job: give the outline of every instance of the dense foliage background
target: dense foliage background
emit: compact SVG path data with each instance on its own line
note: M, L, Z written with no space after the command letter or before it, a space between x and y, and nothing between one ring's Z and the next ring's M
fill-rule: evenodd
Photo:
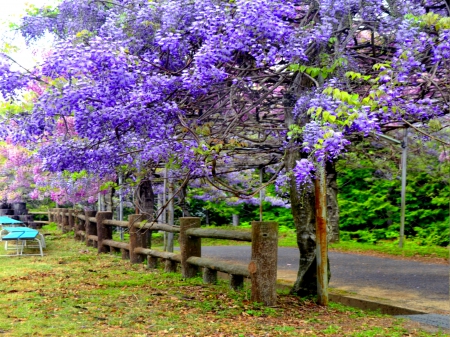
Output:
M401 192L400 147L391 146L378 140L359 143L354 149L338 162L338 175L341 240L355 240L361 242L375 243L380 240L395 240L399 237L400 219L400 196ZM449 242L450 188L449 184L450 168L448 164L439 160L439 143L428 141L424 141L415 135L411 135L408 156L406 200L405 234L412 240L421 245L434 245L447 246ZM219 202L204 201L191 197L190 206L195 215L205 217L204 209L208 211L208 224L215 225L231 224L232 214L239 214L241 225L245 226L259 217L259 204L244 203L237 206L230 205L224 201ZM279 207L264 201L263 206L263 217L265 221L278 221L280 225L289 228L294 228L291 210L285 207ZM268 188L267 195L274 194L274 188Z

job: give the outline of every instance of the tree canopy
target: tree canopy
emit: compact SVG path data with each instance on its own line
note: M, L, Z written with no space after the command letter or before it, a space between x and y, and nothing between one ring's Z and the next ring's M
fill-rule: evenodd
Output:
M429 1L424 5L419 1L249 1L73 1L65 0L56 9L44 8L23 19L22 32L29 41L38 38L47 30L60 37L48 59L35 70L25 73L11 70L6 62L2 63L2 94L7 99L13 99L35 80L47 87L28 116L20 116L21 129L14 138L21 141L54 136L58 120L73 117L76 135L53 141L40 149L47 168L53 171L86 169L98 172L112 172L119 165L132 163L137 152L141 162L154 164L176 159L179 164L191 171L207 168L210 172L218 167L213 161L248 161L247 153L264 154L257 164L280 161L287 137L299 137L295 146L319 160L336 158L344 149L354 133L366 135L373 131L437 117L448 112L448 87L449 31L448 4L444 1ZM295 100L293 125L286 125L284 109L292 86L301 76L303 80L295 86L303 92ZM313 168L305 160L299 162L294 172L299 181L306 180Z

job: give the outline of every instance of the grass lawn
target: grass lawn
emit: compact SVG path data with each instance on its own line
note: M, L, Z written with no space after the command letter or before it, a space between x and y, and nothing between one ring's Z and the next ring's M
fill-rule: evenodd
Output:
M219 285L204 285L200 277L184 280L179 273L166 273L161 269L149 270L143 265L133 265L116 255L104 254L98 255L95 250L73 240L72 236L52 231L47 237L46 257L3 257L0 266L0 336L205 336L446 336L442 333L429 334L406 322L376 313L368 313L333 303L327 308L318 306L312 301L299 298L280 292L277 307L264 307L249 300L250 293L249 284L240 292L231 291L225 281L219 281Z
M406 241L405 243L403 248L399 248L397 242L387 241L380 241L375 244L367 243L362 243L354 241L342 241L338 243L330 244L330 248L335 250L359 253L370 252L388 255L416 258L420 258L423 260L430 259L448 261L449 257L449 247L431 246L425 246L419 245L413 241Z

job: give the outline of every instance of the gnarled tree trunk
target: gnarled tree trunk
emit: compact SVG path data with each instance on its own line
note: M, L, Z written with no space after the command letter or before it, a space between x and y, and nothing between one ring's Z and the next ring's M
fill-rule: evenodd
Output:
M145 214L147 220L152 221L154 220L155 206L155 194L154 194L151 180L147 179L140 183L136 191L136 200L139 211L141 214ZM151 231L146 230L142 236L143 246L151 248Z
M313 188L304 188L300 189L296 184L295 179L291 179L290 190L291 208L297 235L297 242L300 253L299 268L296 281L291 292L302 296L315 295L317 291L316 260L316 247L315 224L315 197ZM286 169L290 172L295 166L296 160L301 159L298 151L291 150L286 153L285 161Z
M292 213L297 235L297 242L300 252L299 269L296 282L295 282L291 292L300 296L317 295L316 246L316 234L315 197L314 188L310 186L300 187L296 184L295 178L292 178L290 184L290 196ZM329 241L339 233L338 225L339 215L337 200L337 195L336 172L332 163L326 164L327 178L327 213L328 239ZM285 113L285 122L287 127L295 123L292 111L299 94L297 89L302 87L299 82L303 81L300 74L294 81L292 86L291 92L285 95L284 99ZM296 165L296 161L301 159L301 155L299 149L294 146L285 152L285 167L287 172L291 172ZM309 120L309 116L303 115L300 124L305 125ZM329 279L330 277L330 270L328 269Z

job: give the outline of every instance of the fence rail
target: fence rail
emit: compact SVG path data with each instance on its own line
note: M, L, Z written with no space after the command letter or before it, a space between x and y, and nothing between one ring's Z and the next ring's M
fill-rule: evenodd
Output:
M165 272L176 272L180 264L183 277L188 278L196 276L203 268L203 282L208 283L217 283L218 272L229 274L230 278L230 286L234 289L243 288L244 278L249 278L251 282L252 300L269 305L276 305L276 289L278 224L274 222L252 222L252 232L247 232L200 228L200 218L188 217L180 218L180 226L176 226L148 221L140 215L130 215L128 221L112 220L112 212L79 211L71 209L55 208L48 211L49 222L56 222L59 228L64 232L74 231L74 238L84 242L89 246L97 248L98 253L121 252L123 259L129 259L131 263L143 263L146 259L148 268L156 268L161 260L165 265ZM201 238L209 238L252 242L252 251L251 260L249 266L201 257ZM151 237L153 231L163 231L179 234L180 253L167 252L151 249ZM129 242L113 240L113 231L114 227L127 228L129 233Z
M39 224L49 224L51 222L49 218L49 212L39 212L29 211L28 214L33 215L46 215L48 219L49 220L33 220L34 223Z

